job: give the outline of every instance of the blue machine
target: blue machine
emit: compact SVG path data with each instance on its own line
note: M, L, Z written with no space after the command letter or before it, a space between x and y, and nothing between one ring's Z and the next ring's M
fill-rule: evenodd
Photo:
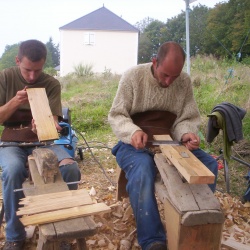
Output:
M58 144L65 150L69 153L71 157L75 158L75 153L77 150L81 160L83 159L82 149L81 148L77 148L77 145L78 139L74 130L72 129L71 124L70 110L67 108L63 108L63 118L62 122L59 122L59 124L62 128L59 139L54 141L55 144Z
M75 158L75 151L76 153L78 139L77 139L75 131L71 128L70 124L64 122L60 122L59 124L62 128L62 132L61 130L59 139L54 141L55 144L58 144L71 155L71 157Z

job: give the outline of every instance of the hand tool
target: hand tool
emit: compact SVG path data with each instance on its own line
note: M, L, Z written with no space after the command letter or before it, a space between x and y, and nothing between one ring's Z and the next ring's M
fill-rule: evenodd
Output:
M153 144L151 145L162 145L167 144L165 145L179 146L183 145L183 143L189 142L187 141L179 141L173 140L175 141L171 140L152 140L154 141L148 141L148 142Z

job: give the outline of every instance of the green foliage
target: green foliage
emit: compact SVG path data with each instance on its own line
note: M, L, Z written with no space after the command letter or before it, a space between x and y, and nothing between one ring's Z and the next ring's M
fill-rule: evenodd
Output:
M18 49L20 44L20 41L19 43L11 45L7 45L5 48L5 50L1 58L0 59L0 70L11 67L16 65L15 61L15 57L16 57L18 53ZM51 37L50 40L46 43L47 53L47 59L45 64L45 68L53 68L58 65L60 64L60 58L59 45L55 45L54 46L53 41Z
M0 70L11 67L16 65L15 60L16 56L17 56L19 44L15 44L13 45L8 45L5 47L5 51L2 56L0 60Z
M44 71L46 73L52 76L56 76L57 75L57 71L52 67L47 67L49 68L45 68Z
M241 60L250 55L250 25L250 0L228 0L230 1L220 3L211 9L203 5L196 6L189 11L189 22L190 44L190 55L194 56L198 54L203 55L209 55L211 54L219 58L227 58L234 59L239 52L241 55ZM184 49L186 46L186 13L182 11L183 12L163 23L157 20L148 18L136 23L136 27L141 31L139 39L139 48L138 59L139 63L148 62L151 60L152 55L156 53L159 45L166 41L175 41L181 44Z
M73 67L74 69L74 74L78 76L79 77L85 76L89 77L87 76L92 76L93 74L93 65L87 64L83 64L81 63Z
M52 36L51 38L50 36L48 43L47 41L46 46L48 53L48 58L46 63L46 67L55 67L59 65L60 65L60 55L59 44L55 45L53 42Z

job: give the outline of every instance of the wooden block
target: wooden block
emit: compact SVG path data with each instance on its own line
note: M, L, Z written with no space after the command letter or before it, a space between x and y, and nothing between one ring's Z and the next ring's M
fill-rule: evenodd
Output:
M189 184L210 184L214 183L215 179L215 177L213 173L200 161L184 146L180 145L181 146L174 146L168 145L164 144L166 145L160 145L160 148L162 152L168 159L178 170L180 173L185 179ZM155 135L154 138L158 140L172 140L170 136L166 135Z
M38 137L39 141L46 141L51 140L58 139L58 133L56 129L52 113L50 108L48 99L46 93L45 88L28 88L27 91L29 101L33 118L35 121L37 132Z
M45 183L52 183L55 181L55 177L57 174L59 170L59 166L58 159L56 155L51 149L45 148L38 148L33 150L32 154L36 163L36 164L38 171L43 178Z

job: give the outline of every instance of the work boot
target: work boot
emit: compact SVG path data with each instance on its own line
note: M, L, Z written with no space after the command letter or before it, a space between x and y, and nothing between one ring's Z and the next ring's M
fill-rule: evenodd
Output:
M18 241L12 242L6 241L4 246L3 249L4 250L23 250L24 248L25 241L24 240L22 241Z

